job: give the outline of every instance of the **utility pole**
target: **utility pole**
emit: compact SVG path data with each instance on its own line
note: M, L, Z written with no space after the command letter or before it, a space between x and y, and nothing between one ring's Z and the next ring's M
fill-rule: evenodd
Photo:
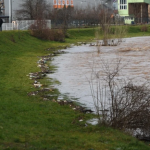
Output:
M9 23L13 22L12 21L12 0L9 0Z

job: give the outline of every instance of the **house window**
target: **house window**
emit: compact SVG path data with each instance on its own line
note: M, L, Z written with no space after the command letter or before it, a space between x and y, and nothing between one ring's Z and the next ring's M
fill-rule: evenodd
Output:
M123 9L127 9L127 0L120 0L120 9L122 10Z

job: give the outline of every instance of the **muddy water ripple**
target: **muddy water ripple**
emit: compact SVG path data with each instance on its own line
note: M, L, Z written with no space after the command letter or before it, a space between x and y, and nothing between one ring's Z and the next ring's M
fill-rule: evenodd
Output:
M137 37L133 38L128 38L124 39L122 43L118 46L111 46L101 47L100 49L101 51L99 55L97 52L97 48L94 46L89 47L89 44L80 46L75 46L64 51L68 52L59 56L54 58L53 65L54 65L58 67L57 71L53 74L48 75L51 78L56 79L62 83L59 85L56 84L55 87L59 89L62 94L68 93L69 96L77 98L80 103L85 106L92 109L94 108L89 84L88 80L90 79L92 71L92 68L95 67L98 71L102 72L102 68L100 67L101 63L101 60L103 60L110 64L110 66L114 66L117 59L121 57L121 64L126 66L121 70L120 74L120 78L136 78L140 77L148 79L150 79L150 37ZM137 78L137 82L141 82L138 80Z

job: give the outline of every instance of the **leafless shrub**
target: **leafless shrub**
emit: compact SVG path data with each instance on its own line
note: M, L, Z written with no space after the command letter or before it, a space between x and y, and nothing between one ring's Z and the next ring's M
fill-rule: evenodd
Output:
M101 47L100 40L100 35L99 37L100 33L99 32L101 31L97 30L95 33L96 41L97 52L100 53L100 45Z
M116 44L114 43L112 44L117 45L118 45L123 41L123 37L125 37L127 33L127 27L122 25L120 26L115 26L114 33L112 36L112 38L115 42L116 40Z
M53 41L57 41L64 42L65 40L65 34L62 29L51 29L49 35L49 40Z
M102 35L102 42L103 40L102 46L115 46L119 45L122 41L122 38L126 35L127 31L127 27L122 25L118 26L120 24L120 20L119 19L117 23L117 19L115 22L115 26L112 26L112 22L114 21L114 16L112 15L112 11L109 11L105 9L101 9L101 11L99 13L99 17L100 27L102 28L100 28Z
M63 41L65 40L65 36L62 30L60 29L50 29L47 27L47 23L46 20L38 20L34 23L36 24L31 25L29 30L31 35L36 37L40 39L54 41Z
M17 43L16 42L14 35L10 35L10 39L13 43Z
M148 31L148 27L150 26L146 25L142 25L140 28L142 32L147 32Z
M91 92L94 104L96 113L97 114L99 119L99 123L105 125L120 129L127 131L131 130L134 135L138 131L140 131L140 135L145 136L150 136L150 93L149 82L147 81L143 83L139 84L138 82L138 84L132 80L122 79L119 78L119 74L121 70L122 70L124 66L121 66L121 59L117 59L115 67L110 66L107 62L101 61L102 66L102 70L101 71L97 71L93 68L91 80L89 81L91 90Z
M31 35L32 35L38 38L43 39L48 39L48 33L47 35L45 31L48 30L50 29L48 29L46 23L47 25L46 20L42 20L38 19L37 21L36 19L36 22L30 26L29 30L30 30Z

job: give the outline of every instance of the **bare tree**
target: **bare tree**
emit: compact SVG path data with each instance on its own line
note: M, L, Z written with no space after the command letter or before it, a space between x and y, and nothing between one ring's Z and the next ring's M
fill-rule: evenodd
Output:
M118 26L120 22L119 20L115 20L115 26L112 26L113 22L114 24L114 19L113 10L104 5L99 5L97 8L96 13L98 17L99 18L97 18L100 25L100 30L99 34L102 34L102 41L101 45L104 46L116 46L122 42L122 38L124 37L127 32L127 27L123 26Z
M47 15L50 8L50 5L47 4L46 0L24 0L22 4L20 4L20 9L18 10L16 10L16 15L18 19L30 19L28 20L37 19L46 18Z
M74 9L73 17L72 15L74 22L75 20L76 27L79 27L80 28L82 23L83 17L83 10L79 8L78 8Z
M62 28L64 32L65 36L67 32L67 30L71 21L73 9L71 6L66 7L65 5L64 8L57 11L59 11L58 14L61 21L62 19Z
M70 24L72 19L72 15L74 10L71 6L66 7L65 5L62 9L53 9L49 15L49 18L51 18L53 26L55 27L53 28L62 28L64 32L65 36L67 32L67 30Z

